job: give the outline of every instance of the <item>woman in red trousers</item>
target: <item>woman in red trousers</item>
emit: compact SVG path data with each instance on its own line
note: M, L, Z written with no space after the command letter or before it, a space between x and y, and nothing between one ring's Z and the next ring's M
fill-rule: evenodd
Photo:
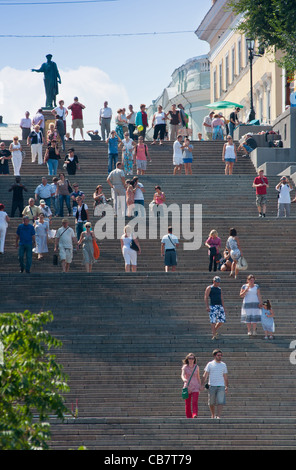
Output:
M181 377L184 383L184 388L188 386L188 392L189 396L185 401L185 412L187 418L197 418L198 414L198 403L199 391L201 387L201 382L200 377L199 368L197 364L197 359L193 353L189 353L183 361Z

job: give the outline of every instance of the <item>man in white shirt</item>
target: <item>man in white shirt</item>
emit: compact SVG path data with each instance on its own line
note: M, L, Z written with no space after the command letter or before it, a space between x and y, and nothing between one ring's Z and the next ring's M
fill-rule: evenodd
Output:
M111 171L107 178L107 182L111 188L111 193L113 201L114 212L115 216L120 215L125 218L126 204L126 185L125 180L124 173L121 162L117 162L115 170Z
M41 199L45 200L45 204L50 208L51 204L51 199L54 195L54 191L51 185L47 183L47 179L46 177L42 177L42 183L37 186L35 190L35 201L37 201L39 196L39 199Z
M63 273L69 272L70 265L72 261L73 257L73 243L77 244L77 240L74 233L73 229L70 227L67 219L62 219L62 227L59 228L56 233L54 251L56 252L58 246L59 250L59 254L62 266Z
M212 110L204 119L203 124L207 140L212 140L212 120L215 113Z
M179 241L177 237L176 236L172 234L172 227L168 227L168 234L163 237L161 243L161 256L164 256L165 273L169 271L169 267L171 267L174 272L176 271L177 261L177 256L176 249L179 245Z
M290 213L291 201L290 193L293 189L294 188L290 185L285 176L283 176L280 181L278 185L277 184L276 189L279 193L278 200L278 211L277 218L282 218L286 215L286 218L290 217Z
M22 140L26 140L29 134L30 134L31 128L32 123L30 117L29 119L30 113L27 111L25 114L25 118L22 118L20 122L20 127L22 130Z
M144 194L145 190L143 184L138 181L138 177L135 176L133 179L135 192L134 195L134 204L140 206L136 208L139 209L140 214L141 216L145 216L145 211L143 210L144 204ZM135 216L139 215L138 214L138 211L135 211Z
M222 360L222 351L219 349L214 349L213 354L214 360L208 363L205 368L203 377L201 383L202 387L204 387L204 384L208 382L209 390L208 402L211 413L211 418L215 418L219 419L221 415L223 406L226 400L225 395L228 390L228 372L226 364ZM217 409L217 413L215 413L216 407Z
M100 109L99 119L99 123L101 127L101 136L103 141L104 141L109 137L110 131L110 127L112 116L112 110L109 106L108 108L108 103L106 100L104 103L104 107ZM105 131L106 133L106 139L105 136Z
M183 139L182 135L178 135L176 140L173 145L173 161L174 169L173 173L174 175L179 174L181 174L183 161L183 150L185 147L185 145L182 145L182 139Z

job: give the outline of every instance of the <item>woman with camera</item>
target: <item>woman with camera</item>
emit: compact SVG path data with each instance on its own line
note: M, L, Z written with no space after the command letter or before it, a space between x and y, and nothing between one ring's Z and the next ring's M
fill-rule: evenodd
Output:
M284 175L276 187L276 189L279 193L278 198L278 212L277 217L282 219L285 215L286 218L290 217L290 213L291 201L290 193L293 189L293 188Z
M235 277L236 280L238 275L239 269L238 271L237 263L239 259L243 254L241 250L239 238L238 238L236 229L235 228L231 228L229 233L229 237L226 243L226 247L230 252L231 257L233 261L232 261L230 277Z
M263 306L262 301L259 285L255 284L255 276L251 274L247 278L247 283L243 285L240 291L240 297L243 298L243 302L241 312L241 322L247 324L248 336L256 336L256 332L257 324L261 322L261 310Z
M221 257L220 253L221 241L216 230L211 230L207 239L204 246L208 247L209 263L209 272L213 271L212 270L212 266L214 271L217 271L217 264L219 260Z
M53 176L57 175L58 163L59 158L60 160L60 154L57 142L54 138L53 140L51 140L49 145L47 149L46 150L44 157L44 163L46 163L48 168L48 173L49 175Z

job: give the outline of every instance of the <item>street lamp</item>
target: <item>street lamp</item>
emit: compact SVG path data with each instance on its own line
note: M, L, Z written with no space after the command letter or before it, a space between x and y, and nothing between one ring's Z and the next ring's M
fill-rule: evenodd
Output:
M246 38L246 42L249 53L250 69L250 111L248 119L248 123L249 122L255 119L255 112L253 104L253 70L252 72L253 64L253 59L255 55L254 52L255 40L251 38Z
M255 119L255 112L253 104L253 69L252 71L253 65L253 61L254 57L262 57L262 54L264 54L264 48L263 51L261 46L261 50L259 46L259 54L255 54L254 52L255 44L255 40L252 38L246 38L246 42L249 53L250 69L250 111L248 120L249 122Z

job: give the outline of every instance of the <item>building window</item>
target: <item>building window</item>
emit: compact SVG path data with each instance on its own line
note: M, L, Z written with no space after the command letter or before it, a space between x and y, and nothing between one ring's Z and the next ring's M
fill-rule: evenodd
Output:
M238 75L240 74L242 67L242 56L241 43L241 39L239 39L237 43L237 47L238 61Z
M232 63L231 67L232 73L231 78L232 76L232 82L234 81L235 77L235 62L236 64L235 57L235 48L233 45L231 52L231 63Z
M223 73L222 62L220 62L219 65L219 96L221 96L223 92L223 86L222 88L223 78Z
M270 89L267 89L266 95L266 99L267 103L266 102L267 108L267 121L269 125L271 122L271 93Z
M218 100L217 99L217 72L216 67L213 73L213 93L214 101Z
M227 54L225 58L225 90L226 92L229 86L229 55Z

